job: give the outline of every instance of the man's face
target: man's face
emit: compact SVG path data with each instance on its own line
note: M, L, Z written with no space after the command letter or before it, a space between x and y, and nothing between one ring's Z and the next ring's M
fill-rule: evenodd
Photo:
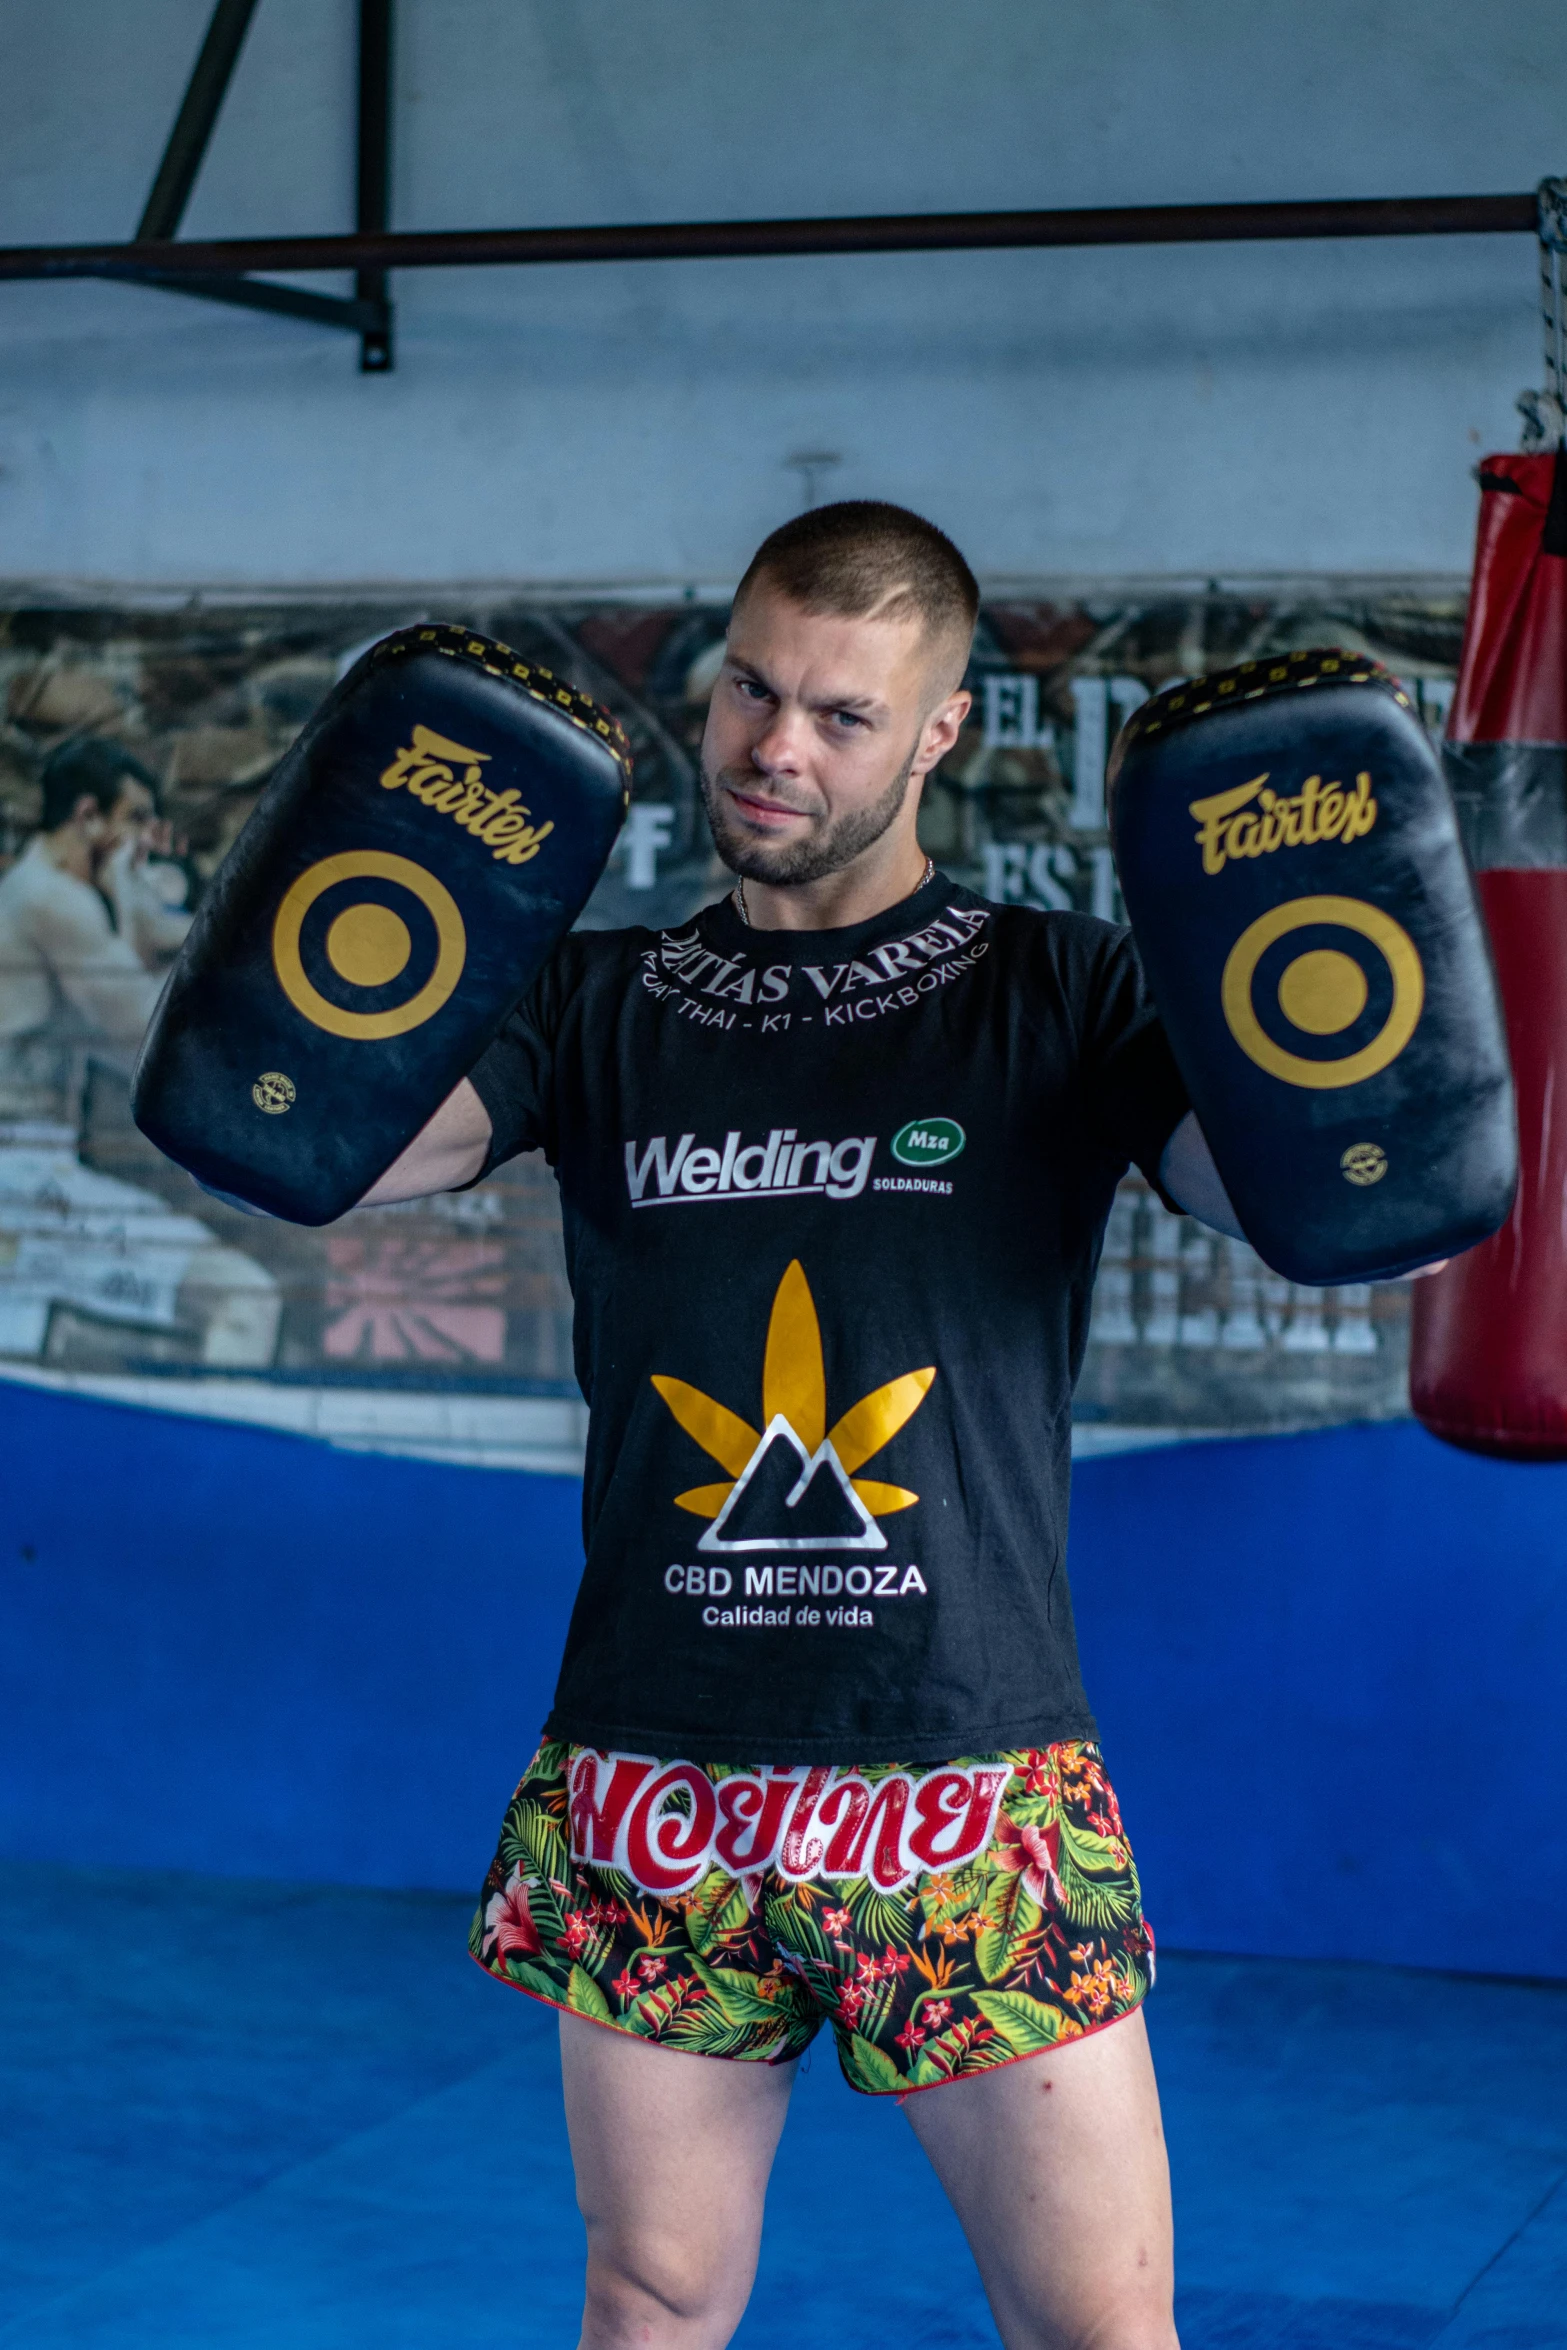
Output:
M108 828L111 836L110 847L117 847L126 839L137 835L155 817L156 811L152 793L137 779L128 776L123 779L120 794L109 813Z
M126 840L138 837L155 818L156 810L151 791L136 778L127 775L122 781L118 796L107 810L100 808L96 801L86 796L78 803L77 817L87 835L95 867L110 859Z
M757 882L786 885L812 882L842 869L894 825L921 780L954 741L971 698L960 692L943 695L926 631L916 619L851 618L808 613L762 577L753 585L731 619L726 658L712 697L702 750L703 792L716 847L730 869Z

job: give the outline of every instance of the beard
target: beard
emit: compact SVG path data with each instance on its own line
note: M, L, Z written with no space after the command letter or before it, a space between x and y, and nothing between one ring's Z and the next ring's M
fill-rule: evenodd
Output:
M704 760L700 774L704 803L716 850L724 865L741 877L774 886L810 884L842 870L889 830L905 804L917 742L898 773L874 802L842 813L834 822L804 809L799 812L810 817L813 828L800 838L776 843L748 835L739 824L723 791L726 784L737 790L757 789L758 779L752 769L710 771Z

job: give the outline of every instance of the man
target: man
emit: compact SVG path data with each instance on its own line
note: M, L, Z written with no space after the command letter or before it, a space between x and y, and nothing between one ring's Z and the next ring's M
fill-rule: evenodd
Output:
M149 852L168 849L167 827L158 818L152 779L132 755L105 740L90 738L62 746L44 767L42 827L0 883L0 1116L74 1118L69 1066L88 1042L129 1066L161 989L164 965L178 948L190 918L169 908L151 887L146 863Z
M582 1383L592 1409L585 1501L588 1562L546 1740L514 1798L475 1930L475 1953L494 1974L558 2005L567 2109L589 2250L583 2345L718 2346L738 2324L754 2275L765 2186L800 2050L830 2020L852 2087L898 2094L963 2223L1008 2349L1168 2350L1174 2344L1168 2175L1140 2002L1153 1974L1134 1870L1078 1674L1064 1566L1070 1411L1103 1223L1129 1160L1226 1229L1236 1229L1123 932L1086 917L994 908L934 872L916 840L921 785L958 736L978 589L955 547L899 508L854 502L816 510L772 535L741 582L703 744L706 809L735 890L682 932L572 935L475 1070L368 1196L375 1202L468 1183L520 1148L544 1148L561 1180Z
M41 828L0 883L0 1240L0 1354L37 1355L45 1345L52 1311L61 1305L107 1323L199 1330L202 1361L230 1368L271 1362L282 1301L273 1277L239 1251L219 1247L196 1219L173 1214L157 1196L82 1166L76 1154L85 1072L95 1060L127 1076L172 960L191 918L167 902L154 881L171 844L169 826L158 814L154 778L126 749L98 737L62 744L43 768Z

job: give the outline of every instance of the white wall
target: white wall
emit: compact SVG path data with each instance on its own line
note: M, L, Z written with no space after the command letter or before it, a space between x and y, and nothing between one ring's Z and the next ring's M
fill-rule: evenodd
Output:
M0 577L181 585L453 580L723 582L800 495L791 453L838 451L824 495L891 495L942 520L988 577L1466 569L1478 450L1515 443L1514 393L1540 379L1533 242L1500 237L1259 247L708 263L403 274L396 373L363 379L348 337L109 285L0 285ZM1567 52L1558 0L842 0L399 0L394 221L399 227L1510 190L1567 169ZM0 16L0 243L129 235L207 18L209 0L9 0ZM185 227L190 235L341 228L351 220L351 0L262 0Z

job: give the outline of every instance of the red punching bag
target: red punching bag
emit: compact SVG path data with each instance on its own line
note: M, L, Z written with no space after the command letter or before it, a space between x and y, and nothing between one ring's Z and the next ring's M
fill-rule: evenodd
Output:
M1473 589L1444 756L1495 953L1515 1076L1521 1173L1512 1213L1499 1233L1415 1286L1412 1302L1411 1399L1416 1416L1435 1434L1465 1449L1516 1459L1567 1459L1567 453L1489 456L1484 462Z

